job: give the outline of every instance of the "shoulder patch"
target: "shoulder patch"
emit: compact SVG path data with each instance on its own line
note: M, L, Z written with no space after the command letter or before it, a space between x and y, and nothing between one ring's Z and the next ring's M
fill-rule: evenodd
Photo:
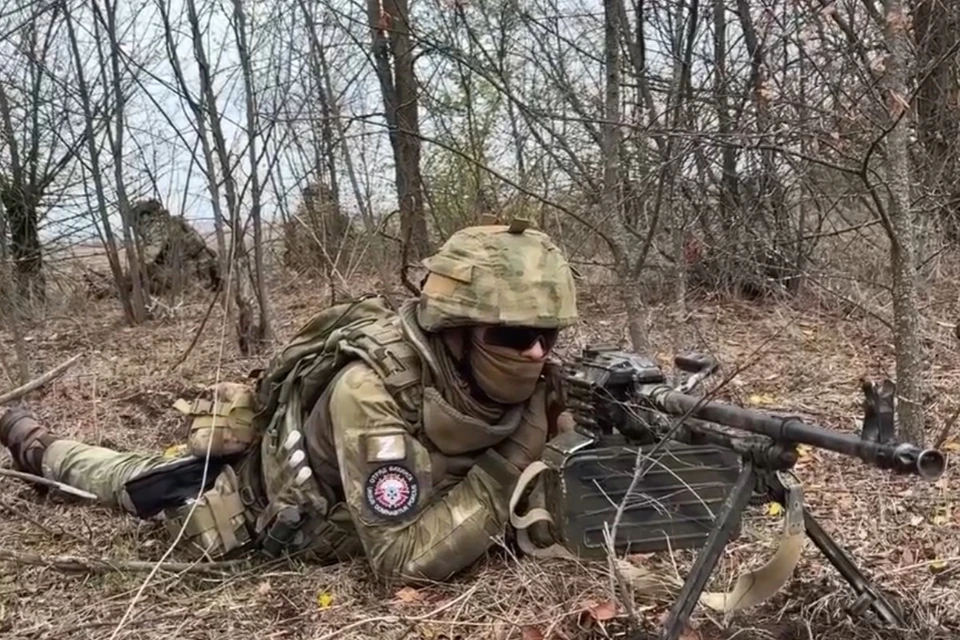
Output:
M406 458L406 436L405 432L389 434L378 434L365 436L366 461L369 463L378 462L384 462L402 460Z
M376 513L387 518L397 518L411 511L417 503L419 498L419 484L414 474L405 466L398 464L387 464L377 468L369 474L366 480L364 493L367 504Z

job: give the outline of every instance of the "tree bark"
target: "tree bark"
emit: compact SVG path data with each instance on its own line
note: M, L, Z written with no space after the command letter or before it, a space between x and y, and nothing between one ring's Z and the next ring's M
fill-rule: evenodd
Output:
M888 58L884 80L889 134L886 139L886 156L890 237L898 399L898 416L902 436L919 443L924 439L924 415L922 401L923 356L919 335L919 314L916 298L916 277L914 224L911 200L911 181L912 171L909 144L909 121L904 112L910 107L906 104L909 94L907 68L910 52L908 20L902 0L885 0L885 28L888 51Z
M39 213L35 198L31 197L29 190L15 185L9 185L0 192L0 198L9 220L10 252L14 268L14 278L16 283L18 298L23 301L35 301L41 303L45 301L45 278L43 272L42 248L39 237Z
M373 49L395 163L395 176L401 225L401 236L409 247L412 259L423 257L431 252L426 222L420 166L420 141L418 95L410 30L407 0L368 0L368 15L373 41Z
M240 0L233 0L234 14L234 26L243 79L245 95L247 137L250 168L251 214L254 236L254 292L257 299L259 311L259 322L256 327L254 339L259 343L254 346L258 352L272 337L269 306L265 281L265 274L263 254L263 241L261 211L262 207L262 192L259 171L256 141L259 134L256 97L246 31L246 17Z
M110 48L110 67L112 74L111 78L115 101L115 133L111 140L118 205L121 216L122 237L131 285L131 308L134 322L139 325L146 321L148 315L144 290L145 278L141 276L142 261L134 240L133 229L137 222L133 220L124 177L123 143L126 125L124 119L125 96L120 68L120 46L118 40L116 17L116 4L105 0L107 19L107 29Z
M955 177L959 168L957 142L960 137L960 80L957 73L958 55L955 48L960 37L960 6L948 0L914 0L914 32L918 54L919 85L917 95L918 137L926 154L926 169L923 173L929 193L933 200L931 209L937 211L947 239L953 242L960 240L960 188Z

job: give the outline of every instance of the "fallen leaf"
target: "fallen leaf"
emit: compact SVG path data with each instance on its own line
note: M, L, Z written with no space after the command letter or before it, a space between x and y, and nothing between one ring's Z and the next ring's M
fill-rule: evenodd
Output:
M616 604L611 601L605 601L597 604L594 600L589 600L584 603L586 609L595 620L599 621L603 621L611 619L616 616L617 610Z
M317 601L319 608L324 609L328 608L332 603L333 600L332 595L326 592L320 592L317 597Z
M638 566L624 559L617 559L617 567L624 581L636 592L648 595L669 593L671 586L678 588L682 586L668 574L652 570L644 566Z
M269 581L265 581L259 585L257 589L257 592L260 596L269 594L272 590L272 587Z
M931 561L928 565L931 573L939 573L946 568L946 562L939 559Z
M395 593L395 599L404 603L413 603L423 601L423 594L418 590L411 587L403 587Z
M941 447L942 450L948 452L955 452L960 451L960 443L957 442L951 439L944 443Z
M944 506L938 508L935 516L931 520L933 524L940 526L945 525L949 521L950 517L950 510L948 506Z
M543 636L540 630L535 626L529 625L525 625L521 628L522 634L522 640L543 640Z
M915 556L913 552L910 548L906 548L903 552L901 557L901 561L903 566L913 566L916 562Z
M807 445L803 444L798 444L797 449L798 457L801 459L805 459L811 457L812 451L811 447Z
M920 525L924 520L922 516L915 514L910 518L910 525L915 527Z
M766 506L766 514L773 517L780 516L783 512L783 508L781 504L777 502L769 502Z
M775 403L776 401L774 397L768 394L755 394L750 396L748 400L750 404L757 406L762 405L770 405Z

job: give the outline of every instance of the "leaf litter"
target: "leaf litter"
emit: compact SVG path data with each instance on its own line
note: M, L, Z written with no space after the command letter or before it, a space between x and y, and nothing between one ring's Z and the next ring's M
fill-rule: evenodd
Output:
M342 638L594 638L625 637L628 622L624 608L610 596L607 564L521 558L497 545L475 566L448 583L407 590L381 586L362 560L322 568L290 558L217 577L160 572L144 590L137 609L116 638L233 640L237 637ZM910 613L908 630L886 630L870 616L852 620L845 612L855 596L810 544L785 588L764 605L721 618L697 608L683 640L798 638L826 640L893 638L900 640L960 637L960 533L951 466L942 482L931 484L893 477L826 451L803 451L798 469L810 510L878 585L900 599ZM111 302L88 302L84 323L74 322L75 314L49 320L46 332L31 335L31 355L37 371L53 365L82 348L93 354L63 378L26 399L38 418L61 435L123 449L162 452L183 442L187 428L173 410L161 411L169 399L193 393L217 380L218 332L210 330L180 368L172 370L206 310L207 300L199 298L179 306L174 318L135 328L119 328ZM853 318L810 304L792 311L803 330L798 337L780 337L723 392L721 399L767 408L811 412L824 425L855 434L859 417L858 376L887 374L893 363L892 347L870 318ZM143 575L119 570L100 576L5 563L0 564L0 632L17 638L66 640L108 637L142 582ZM128 560L159 560L169 543L161 524L129 518L106 508L41 494L12 479L0 478L1 499L31 515L30 521L6 514L0 522L0 547L45 556L70 555ZM710 349L728 370L745 365L757 342L781 331L788 322L780 308L730 302L702 304L683 326L655 326L649 338L662 365L684 348ZM641 570L630 578L640 631L655 632L694 556L690 551L627 558ZM763 564L773 551L782 521L759 504L744 515L742 534L726 548L708 588L725 588L743 571ZM617 340L626 319L614 301L595 295L583 305L584 322L560 347ZM941 426L940 398L960 397L960 356L937 346L931 376L931 433ZM304 282L274 285L275 327L281 336L289 336L312 312ZM238 356L230 344L221 365L221 379L240 380L261 361ZM10 350L9 335L0 331L0 349ZM950 434L947 450L958 450L958 434ZM221 321L219 307L210 319L212 327Z

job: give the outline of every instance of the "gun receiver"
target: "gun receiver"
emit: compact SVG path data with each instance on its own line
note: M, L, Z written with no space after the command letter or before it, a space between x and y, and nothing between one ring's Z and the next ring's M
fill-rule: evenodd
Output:
M859 435L845 434L795 418L703 398L691 393L719 367L714 359L693 353L676 357L675 365L684 374L672 385L654 360L632 352L593 346L565 365L561 375L568 409L573 413L577 431L559 436L547 446L546 463L563 477L552 498L559 503L564 542L584 554L607 550L596 543L596 532L611 524L614 500L623 504L613 544L619 553L701 547L698 556L662 629L662 640L677 640L727 543L738 534L741 516L755 494L782 504L785 515L784 535L808 537L855 591L858 600L850 613L872 609L888 626L905 627L901 613L858 567L803 506L801 485L790 472L798 460L797 446L802 444L854 457L878 469L933 480L945 473L946 457L941 451L893 440L894 384L885 380L881 387L860 380L865 397L864 427Z

